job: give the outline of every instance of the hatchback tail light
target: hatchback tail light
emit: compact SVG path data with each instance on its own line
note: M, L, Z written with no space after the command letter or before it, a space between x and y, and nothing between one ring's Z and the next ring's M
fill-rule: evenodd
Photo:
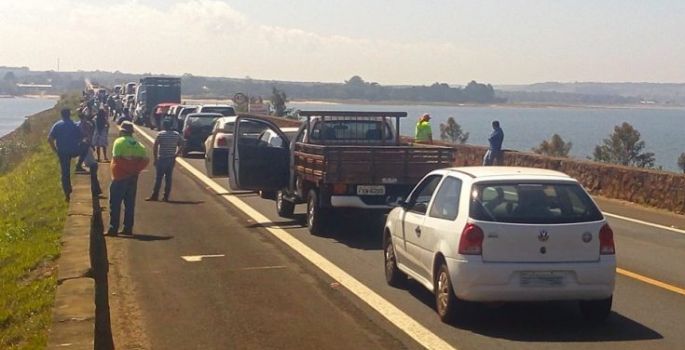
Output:
M217 140L217 145L220 146L224 147L228 145L227 144L226 138L222 137L218 137Z
M615 246L613 236L613 232L609 225L610 224L605 224L601 229L599 234L600 248L600 255L615 255Z
M469 223L464 228L461 235L459 245L459 254L466 255L482 255L482 245L484 237L484 234L481 228L473 224Z

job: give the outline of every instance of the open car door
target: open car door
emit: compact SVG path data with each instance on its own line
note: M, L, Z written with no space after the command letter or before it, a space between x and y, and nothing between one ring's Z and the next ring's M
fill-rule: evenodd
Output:
M252 190L273 191L285 188L288 184L290 151L288 139L279 127L267 120L251 117L238 117L234 125L233 144L229 153L228 165L229 171L229 185L232 190ZM284 140L279 147L264 141L260 136L269 129Z

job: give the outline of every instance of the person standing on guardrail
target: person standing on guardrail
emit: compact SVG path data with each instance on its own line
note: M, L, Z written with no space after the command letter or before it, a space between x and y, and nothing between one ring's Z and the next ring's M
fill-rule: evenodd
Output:
M90 112L85 113L79 113L80 121L78 125L81 131L80 154L76 166L76 172L81 173L87 173L87 171L83 168L83 164L89 150L92 146L92 142L94 130L94 126L90 118Z
M107 112L103 109L100 109L97 114L95 121L95 125L93 138L92 142L94 147L96 148L97 158L97 162L101 162L101 150L104 157L104 162L109 162L107 155L108 138L109 128L109 120L107 116Z
M51 129L48 136L48 142L53 150L57 155L59 160L61 173L61 182L66 201L70 201L70 195L72 191L70 176L71 159L80 156L80 150L79 144L81 140L81 132L78 126L72 120L70 116L71 112L68 108L63 108L60 113L62 119L54 124Z
M493 121L492 126L493 130L488 139L489 143L489 148L485 155L483 159L483 166L498 165L503 165L503 155L502 146L504 135L503 130L501 129L499 121Z
M430 122L431 117L428 113L424 113L420 118L416 125L415 138L415 143L429 144L433 144L432 130Z
M168 201L171 192L172 182L172 176L176 158L181 152L183 145L183 140L178 132L172 130L173 122L171 119L165 118L162 123L163 131L159 132L155 140L153 148L154 162L156 173L155 181L152 195L144 200L149 201L158 201L160 189L163 176L165 179L165 186L164 190L163 201Z
M121 203L123 202L125 208L122 234L132 235L134 222L135 202L137 187L138 176L142 170L146 167L149 161L145 147L133 137L134 125L128 121L121 124L120 137L113 142L111 169L112 177L109 202L110 206L110 222L107 235L117 235L120 222Z

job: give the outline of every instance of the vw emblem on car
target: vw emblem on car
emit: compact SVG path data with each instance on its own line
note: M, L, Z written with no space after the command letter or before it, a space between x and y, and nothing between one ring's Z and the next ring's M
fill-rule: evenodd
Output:
M582 241L586 243L589 243L592 239L592 234L589 232L584 232L582 236Z
M545 230L541 230L538 235L538 240L542 242L546 242L549 238L549 233Z

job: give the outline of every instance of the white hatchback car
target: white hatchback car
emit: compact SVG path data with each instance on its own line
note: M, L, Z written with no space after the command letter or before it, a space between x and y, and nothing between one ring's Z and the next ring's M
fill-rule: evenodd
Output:
M386 223L383 242L386 280L391 285L397 286L408 276L419 282L435 294L437 311L443 322L452 319L464 301L491 302L578 300L581 312L586 319L600 321L610 315L616 267L613 233L596 204L577 181L562 173L543 169L511 167L462 167L437 170L430 173L416 186L407 199L389 213Z

